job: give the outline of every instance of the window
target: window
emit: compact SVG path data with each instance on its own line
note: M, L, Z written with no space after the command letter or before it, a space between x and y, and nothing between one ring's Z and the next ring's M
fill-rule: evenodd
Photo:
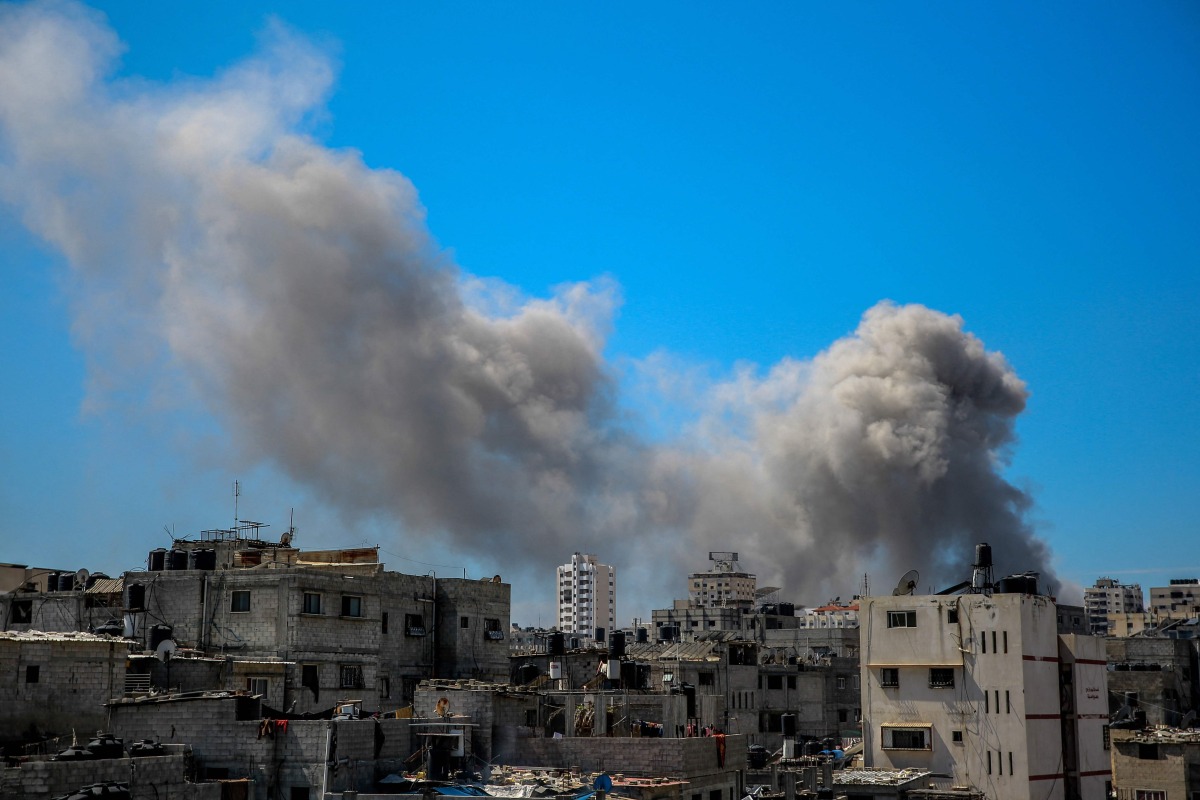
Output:
M317 593L304 592L303 597L302 614L321 614L321 595Z
M880 671L880 682L881 686L894 688L899 686L899 672L898 668L882 668Z
M525 726L533 728L537 727L538 723L538 714L537 709L525 709Z
M843 708L844 709L838 709L838 720L840 723L844 723L848 721L848 710Z
M783 676L779 675L767 675L767 690L781 690L783 687Z
M388 634L389 620L389 616L388 612L381 612L381 634Z
M953 730L951 733L951 737L952 743L957 744L963 744L963 730Z
M340 687L344 689L363 689L365 685L363 671L363 666L355 664L343 664L340 668Z
M1006 690L1005 695L1006 714L1007 713L1011 714L1012 709L1011 706L1011 701L1010 690Z
M980 634L981 649L981 653L986 654L987 652L987 632L985 631Z
M248 677L246 680L246 688L252 695L267 695L269 686L267 678L261 677Z
M916 627L916 618L915 611L887 611L887 627L890 628Z
M319 699L319 678L318 665L314 664L303 664L302 669L301 685L309 689L313 694L313 700Z
M11 604L12 622L16 624L27 624L32 622L32 600L13 600Z
M946 620L948 624L954 624L958 623L958 610L955 608L948 608L946 614Z
M484 623L484 635L486 639L499 641L503 639L504 637L499 618L485 618Z
M997 634L994 630L991 632L992 642L992 649L993 653L998 653L997 642Z
M929 673L929 686L932 688L949 688L954 686L954 672L953 668L930 668Z
M845 676L840 675L836 677L836 687L838 690L842 690L846 689L847 684Z
M25 682L31 684L39 682L40 672L40 665L28 665L26 668Z
M860 675L856 674L852 676L853 688L857 691L860 687Z
M389 677L383 676L378 679L379 691L380 698L390 698L390 681Z
M294 786L290 788L290 793L289 800L310 800L310 787L305 786L301 787Z
M715 685L715 673L711 671L702 671L698 673L698 684L701 686L708 686L710 687Z
M1003 631L1003 651L1006 655L1008 652L1008 638L1007 631Z
M896 728L884 727L883 732L883 749L916 750L931 750L928 728Z
M341 599L341 617L363 617L362 600L361 596L343 595Z
M230 610L233 613L244 613L250 611L250 591L246 590L232 591Z
M795 690L797 685L796 680L796 676L790 674L787 678L787 688L790 690Z
M426 633L423 622L423 617L419 614L405 614L405 634L408 636L424 636Z
M1165 790L1145 790L1139 789L1135 791L1135 800L1167 800L1167 795Z
M460 616L460 629L468 629L470 620L468 616Z

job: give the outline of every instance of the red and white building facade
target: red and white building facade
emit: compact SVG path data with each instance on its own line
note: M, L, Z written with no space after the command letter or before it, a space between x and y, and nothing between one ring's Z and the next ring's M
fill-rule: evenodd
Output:
M1026 594L979 594L870 597L860 599L861 666L864 748L868 768L917 768L951 776L950 785L973 787L991 800L1026 800L1032 796L1049 800L1104 800L1111 777L1106 727L1108 720L1106 657L1103 638L1058 634L1055 602L1049 597Z

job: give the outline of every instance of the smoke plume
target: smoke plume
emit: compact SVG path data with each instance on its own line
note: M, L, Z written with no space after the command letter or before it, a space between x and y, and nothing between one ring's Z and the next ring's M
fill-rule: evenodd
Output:
M163 376L179 376L245 454L280 470L334 507L388 513L411 543L433 534L496 552L510 572L527 563L535 576L576 550L592 550L619 567L668 563L681 590L686 572L704 568L703 549L734 549L761 580L809 597L852 593L867 563L901 570L921 566L929 582L960 579L976 541L990 541L1005 566L1049 572L1048 553L1023 519L1030 500L1000 474L1027 391L1006 361L964 330L962 319L917 306L878 305L866 312L857 330L809 361L787 360L762 373L748 368L706 387L691 424L672 440L648 442L625 424L613 371L601 355L620 291L609 281L561 286L551 297L510 302L511 289L480 283L460 271L429 236L415 188L397 172L368 168L356 152L326 148L302 132L330 93L335 72L325 54L278 25L269 31L259 53L210 80L157 85L109 78L121 47L100 16L76 5L52 4L0 8L0 193L31 229L65 254L77 341L89 360L91 402L102 408L112 386L140 385L148 392L163 391ZM668 384L681 378L668 370L655 376Z

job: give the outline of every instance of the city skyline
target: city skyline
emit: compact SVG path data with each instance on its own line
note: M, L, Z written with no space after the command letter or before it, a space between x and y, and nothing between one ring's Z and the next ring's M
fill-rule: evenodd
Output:
M741 13L711 5L644 8L635 20L596 10L532 6L521 11L375 6L360 14L308 4L145 9L11 4L0 12L0 126L3 365L10 380L0 432L6 561L119 571L136 566L147 547L233 522L232 481L244 484L239 515L285 529L294 508L301 547L376 544L399 571L460 570L538 586L512 618L527 625L554 606L530 553L556 564L574 551L592 552L622 572L622 614L636 616L680 596L693 550L740 549L749 572L789 571L833 548L822 574L884 585L910 567L935 577L985 536L946 531L931 553L879 534L852 547L823 542L841 507L793 543L767 524L792 494L771 492L727 518L709 508L700 527L671 518L661 538L637 528L657 506L643 497L627 512L628 487L593 483L579 504L591 514L608 497L615 512L572 518L542 482L541 539L523 529L511 484L488 485L415 447L364 485L342 476L376 442L407 446L377 417L303 403L344 386L355 342L319 347L332 371L322 376L310 350L228 371L229 355L264 344L264 334L236 324L259 314L294 340L306 326L281 328L345 287L277 281L291 273L211 268L202 282L168 282L207 262L187 246L212 232L205 221L144 262L170 269L129 271L138 204L168 208L194 175L178 167L181 151L121 150L117 133L161 132L189 113L210 138L188 146L230 146L254 168L295 140L404 213L435 269L452 268L433 296L456 298L487 322L464 340L481 353L548 339L568 342L595 373L552 367L555 382L593 383L606 420L593 427L594 406L572 409L534 432L582 428L571 448L544 448L536 435L481 467L501 476L510 460L562 458L571 486L622 465L682 458L727 486L742 454L769 461L752 438L795 396L826 413L832 406L804 392L842 356L906 325L936 328L1011 384L1002 404L978 425L1005 433L963 463L992 465L984 498L1013 491L1014 543L1029 529L1051 548L1047 564L1071 592L1104 575L1149 586L1200 573L1186 556L1195 533L1200 365L1194 346L1200 253L1195 59L1200 28L1188 9L1164 4L1108 9L794 8L780 3ZM89 49L67 47L51 72L28 70L16 31L58 15ZM330 466L324 440L305 441L285 422L304 413L305 429L371 420ZM113 200L100 217L71 216L68 197L91 181ZM97 68L76 105L45 104L72 68ZM813 477L836 458L817 450L769 477ZM45 122L47 133L99 118L93 134L71 143L24 127ZM438 470L478 492L436 497ZM369 293L347 293L346 320L362 317ZM223 281L246 287L247 308L230 308ZM509 323L520 316L553 325L529 337ZM275 421L255 416L288 401L296 404ZM815 606L846 588L795 599ZM450 393L475 390L452 373ZM277 287L292 304L270 308ZM346 219L371 219L365 204Z

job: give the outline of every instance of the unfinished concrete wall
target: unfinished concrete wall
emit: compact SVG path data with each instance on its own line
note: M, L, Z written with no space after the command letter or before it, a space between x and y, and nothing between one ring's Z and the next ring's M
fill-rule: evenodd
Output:
M104 726L107 717L104 702L123 693L125 671L129 645L124 640L87 634L48 634L35 632L0 634L0 737L15 739L24 731L34 726L43 733L63 734L75 730L83 737Z
M378 778L403 768L404 760L416 751L408 720L289 721L284 731L276 724L270 732L265 731L261 719L237 720L237 697L164 701L122 702L113 705L112 731L128 741L146 739L191 745L200 777L251 778L257 800L288 796L292 787L309 787L315 797L326 780L330 792L347 789L370 790ZM330 755L341 762L337 770L325 775L325 764Z
M521 740L512 758L501 762L514 765L559 768L578 767L584 771L605 771L618 772L628 776L653 777L672 776L695 782L715 779L720 782L737 780L736 772L745 770L747 741L745 736L726 736L723 765L720 758L718 739L713 737L675 739L659 738L597 738L531 739Z
M5 768L0 776L0 796L33 800L56 797L73 792L84 786L100 783L117 782L128 786L134 800L162 800L167 797L183 800L221 800L221 786L215 783L203 784L186 782L191 768L191 754L183 745L167 747L167 755L68 762L55 762L47 758L22 761L13 767Z

